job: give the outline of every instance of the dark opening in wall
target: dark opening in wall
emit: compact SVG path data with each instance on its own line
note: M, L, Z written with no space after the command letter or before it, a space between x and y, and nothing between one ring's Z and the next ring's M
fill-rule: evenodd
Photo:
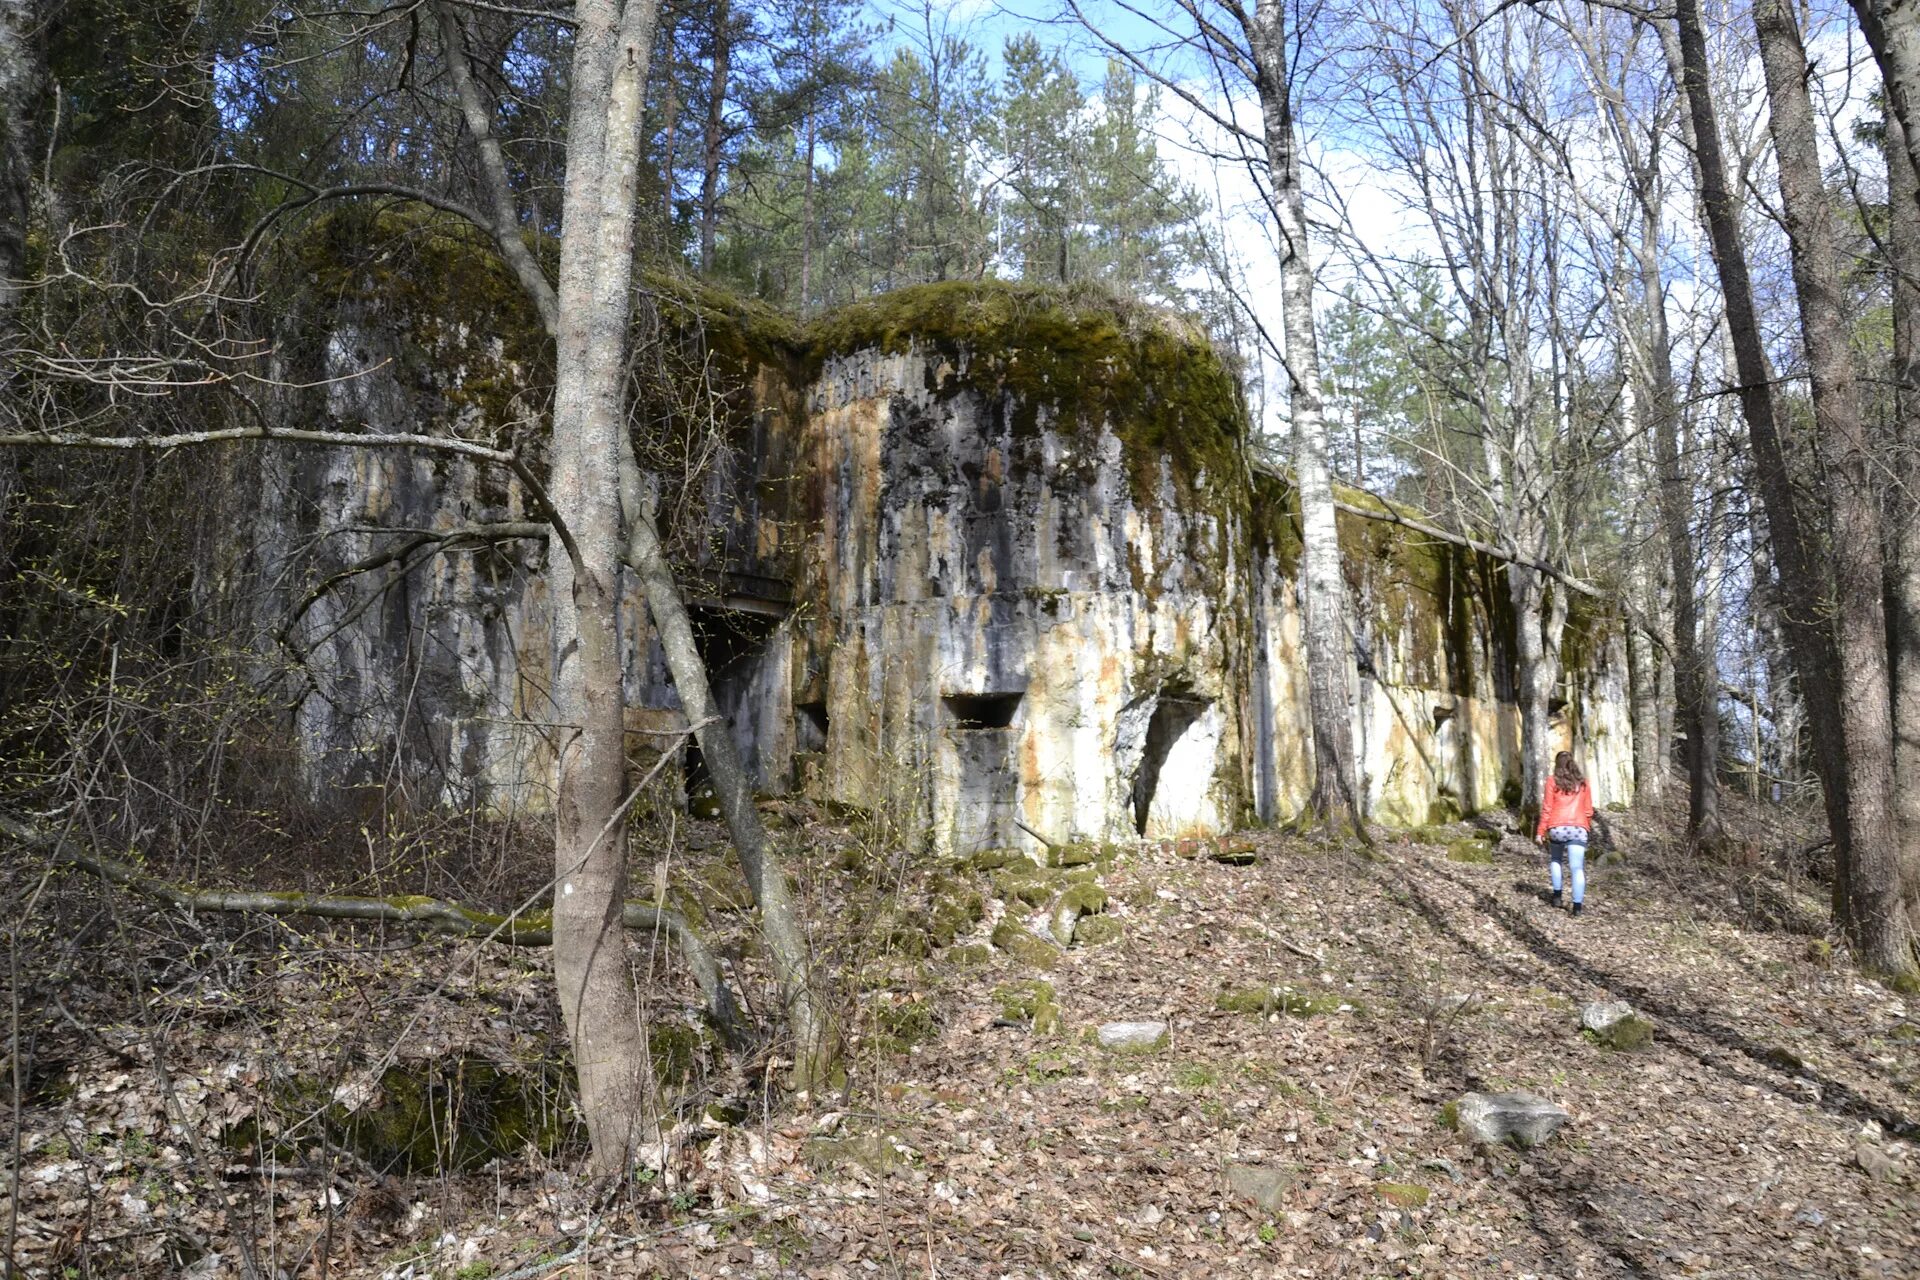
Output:
M1010 726L1023 698L1023 692L1006 693L964 694L945 695L943 700L954 727L973 730L982 729L1002 729Z
M825 701L814 701L794 704L795 750L802 752L820 751L825 749L830 721Z
M1140 835L1145 835L1154 796L1158 788L1161 772L1174 745L1208 707L1208 701L1199 698L1163 695L1158 701L1149 724L1144 752L1131 795L1135 829Z
M1559 717L1565 714L1568 708L1568 700L1563 697L1549 697L1547 709L1549 717Z
M752 746L759 708L754 703L755 682L770 638L780 619L767 612L713 605L693 605L688 610L697 649L705 667L716 711L724 718L753 785L764 781L754 776L756 761ZM684 749L683 768L686 795L695 816L717 816L717 806L712 799L713 779L696 744L689 739Z

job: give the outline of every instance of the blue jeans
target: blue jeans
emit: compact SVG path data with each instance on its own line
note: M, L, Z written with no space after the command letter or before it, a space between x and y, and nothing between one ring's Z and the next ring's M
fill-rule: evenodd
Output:
M1572 903L1583 903L1585 887L1584 863L1587 847L1588 833L1581 829L1555 827L1548 832L1549 871L1552 890L1556 893L1561 892L1563 876L1562 861L1571 868Z

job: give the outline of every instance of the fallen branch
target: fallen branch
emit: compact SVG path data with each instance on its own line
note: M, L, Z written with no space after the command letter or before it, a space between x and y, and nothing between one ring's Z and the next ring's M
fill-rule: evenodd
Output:
M509 916L477 910L421 895L371 897L286 891L202 889L161 879L124 862L80 851L33 827L0 815L0 832L25 845L50 851L58 864L73 867L111 883L190 911L299 916L407 925L462 938L490 938L512 946L541 947L552 944L550 911ZM650 904L628 901L621 917L627 929L665 934L674 941L705 998L707 1015L730 1048L749 1050L758 1040L745 1020L713 954L680 913Z

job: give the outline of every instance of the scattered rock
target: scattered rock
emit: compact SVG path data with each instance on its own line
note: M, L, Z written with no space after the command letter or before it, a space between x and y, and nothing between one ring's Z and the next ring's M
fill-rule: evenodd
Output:
M1805 1062L1798 1054L1784 1047L1776 1046L1765 1051L1762 1055L1762 1061L1779 1070L1790 1073L1798 1073L1805 1070Z
M988 963L992 954L991 948L985 944L974 943L954 947L945 952L945 958L951 963L959 967L975 967Z
M1653 1039L1654 1028L1651 1022L1639 1016L1629 1003L1617 1002L1591 1002L1581 1009L1579 1021L1581 1028L1603 1047L1618 1051L1633 1051L1647 1046Z
M1571 1118L1570 1113L1558 1105L1526 1090L1502 1093L1468 1093L1454 1103L1453 1115L1459 1131L1477 1144L1490 1145L1509 1143L1522 1149L1532 1148L1545 1142Z
M1019 851L1003 848L980 850L964 860L964 864L977 871L987 872L1028 860Z
M1099 858L1099 847L1093 843L1083 841L1053 847L1049 850L1048 865L1058 868L1066 868L1091 865Z
M1231 1193L1250 1202L1268 1214L1279 1212L1292 1178L1291 1170L1241 1164L1229 1164L1226 1171L1227 1184Z
M1050 927L1054 940L1062 947L1071 946L1075 939L1076 926L1084 917L1094 915L1104 910L1108 902L1108 895L1102 887L1090 880L1071 884L1055 904L1050 919Z
M1210 855L1212 860L1219 863L1236 866L1250 865L1258 861L1258 850L1251 840L1237 837L1221 837L1214 845Z
M1821 1211L1811 1205L1802 1207L1794 1213L1791 1220L1794 1224L1814 1228L1824 1225L1826 1218Z
M1430 1188L1422 1185L1384 1182L1377 1184L1376 1189L1387 1201L1402 1209L1409 1209L1425 1206L1431 1194Z
M993 932L991 939L993 945L1021 962L1043 969L1051 969L1058 963L1059 951L1054 945L1019 925L1011 919L1003 919Z
M1476 837L1452 840L1446 847L1446 856L1450 861L1474 864L1490 864L1495 861L1494 848Z
M1170 1040L1170 1027L1164 1021L1119 1021L1102 1024L1097 1031L1098 1041L1104 1049L1117 1053L1150 1053L1166 1047Z
M992 883L995 894L1008 902L1021 902L1034 906L1044 905L1053 895L1055 886L1052 878L1040 869L1029 864L1008 866L993 873Z
M1787 1083L1786 1090L1791 1096L1810 1105L1817 1105L1821 1102L1823 1095L1819 1086L1813 1081L1804 1077L1796 1077Z
M1854 1153L1854 1163L1871 1179L1878 1182L1897 1184L1905 1180L1906 1172L1902 1162L1890 1156L1871 1142L1863 1138L1856 1142Z
M1124 926L1119 920L1107 915L1080 918L1075 928L1074 939L1075 945L1083 947L1099 946L1117 940L1125 933Z

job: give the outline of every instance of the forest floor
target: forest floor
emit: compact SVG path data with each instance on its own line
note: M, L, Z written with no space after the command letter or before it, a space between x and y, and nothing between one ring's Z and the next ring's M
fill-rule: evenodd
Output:
M837 971L863 989L847 1089L804 1106L753 1089L753 1077L688 1037L675 1077L687 1100L671 1167L612 1193L582 1186L557 1099L526 1103L510 1117L524 1148L453 1174L353 1152L337 1119L403 1088L384 1064L550 1063L561 1040L545 955L265 921L198 921L193 932L125 898L73 896L12 956L22 1031L17 1197L0 1216L29 1274L309 1277L862 1276L1874 1276L1920 1276L1920 1002L1862 976L1818 940L1754 920L1817 916L1818 902L1780 879L1781 857L1689 870L1665 838L1670 814L1610 816L1612 859L1592 873L1584 918L1548 908L1540 855L1528 841L1421 843L1384 832L1371 855L1258 832L1230 852L1146 844L1097 869L1115 939L1062 952L1044 969L977 945L1003 916L1030 917L1007 878L973 871L987 914L961 943L920 959L910 938L881 955L843 957ZM1572 1120L1543 1147L1476 1148L1443 1121L1464 1091L1529 1089L1567 1108ZM1613 1052L1581 1034L1580 1006L1625 999L1656 1026L1647 1048ZM1157 1052L1112 1054L1093 1039L1099 1023L1144 1018L1171 1025ZM670 1031L692 1000L661 976L655 1024ZM793 832L831 856L858 843L801 818ZM1032 1019L1036 979L1050 983L1060 1025ZM1293 1014L1246 997L1284 986Z

